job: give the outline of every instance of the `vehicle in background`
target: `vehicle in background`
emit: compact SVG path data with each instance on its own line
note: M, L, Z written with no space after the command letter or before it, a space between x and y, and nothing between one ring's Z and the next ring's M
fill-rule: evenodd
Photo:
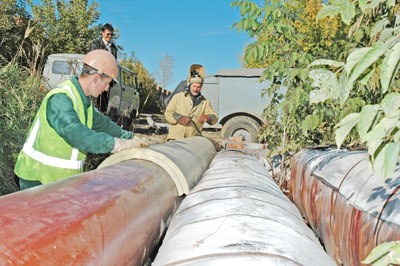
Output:
M132 71L119 65L118 80L119 83L115 84L110 88L109 93L109 100L106 113L109 116L115 121L120 122L124 129L130 130L132 125L133 120L136 119L139 114L139 106L140 102L139 91L141 88L141 84L138 84L136 74Z
M118 68L118 83L113 82L113 86L109 90L109 100L107 105L105 114L128 130L132 127L132 122L139 114L139 88L136 74L130 70L119 65ZM51 90L64 81L69 79L74 76L80 75L83 66L82 59L85 56L81 54L51 54L47 60L43 72L45 88Z
M223 138L228 138L232 136L239 136L243 141L258 142L258 133L261 126L265 122L261 116L264 110L271 101L267 96L261 97L262 90L271 86L271 81L259 81L261 75L264 69L250 69L242 68L240 69L226 69L218 71L215 75L206 77L202 88L201 93L207 98L218 115L219 119L218 123L213 126L205 124L204 128L221 128L221 134Z

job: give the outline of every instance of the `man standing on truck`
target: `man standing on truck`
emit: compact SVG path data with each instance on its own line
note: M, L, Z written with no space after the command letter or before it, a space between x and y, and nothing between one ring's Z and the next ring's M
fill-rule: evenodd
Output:
M133 133L122 129L108 118L97 111L90 102L90 97L96 97L101 93L108 90L110 82L118 76L118 63L110 52L103 50L95 50L88 53L82 60L84 64L81 76L72 78L62 83L46 95L37 113L22 150L18 157L14 171L19 178L21 190L65 178L83 172L83 166L87 152L98 154L115 152L134 147L147 146L152 143L142 138L134 137Z
M200 65L192 65L189 74L187 83L188 85L188 89L173 96L166 109L165 114L166 119L171 125L169 128L169 133L167 137L168 140L177 140L193 136L197 136L201 135L204 122L206 122L212 125L217 122L217 114L212 108L210 102L200 93L203 83L205 74L204 71L204 67ZM203 72L202 75L199 73Z
M107 50L108 51L117 59L117 49L116 45L112 42L113 35L114 33L114 29L111 25L107 23L102 27L102 31L101 34L102 38L92 42L90 45L89 51L91 51L99 49ZM109 93L110 92L106 91L100 95L97 99L96 106L102 113L106 112L109 99ZM112 87L113 83L112 81L109 86Z

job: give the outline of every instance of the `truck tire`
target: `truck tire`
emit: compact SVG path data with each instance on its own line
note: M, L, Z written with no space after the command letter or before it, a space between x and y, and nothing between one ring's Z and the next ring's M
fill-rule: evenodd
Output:
M121 119L122 123L121 121L122 128L129 131L131 129L132 123L132 119L128 117L121 116Z
M112 121L117 122L118 122L118 113L116 108L112 107L107 114L110 118Z
M224 125L221 131L221 134L224 139L234 136L240 137L243 141L252 142L258 142L258 131L260 126L257 121L252 118L245 116L237 116L228 120Z

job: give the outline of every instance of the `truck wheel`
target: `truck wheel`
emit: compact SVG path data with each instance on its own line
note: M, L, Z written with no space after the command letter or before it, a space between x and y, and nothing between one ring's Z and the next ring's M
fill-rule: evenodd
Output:
M116 108L112 107L107 114L110 118L112 121L117 122L118 122L118 113Z
M121 121L122 127L122 128L129 131L130 130L131 130L133 119L129 117L130 118L126 117L121 117L122 123Z
M228 138L232 136L240 137L243 141L254 142L259 142L257 137L259 128L259 124L253 119L249 117L245 116L237 116L228 120L224 125L221 131L221 134L224 139Z

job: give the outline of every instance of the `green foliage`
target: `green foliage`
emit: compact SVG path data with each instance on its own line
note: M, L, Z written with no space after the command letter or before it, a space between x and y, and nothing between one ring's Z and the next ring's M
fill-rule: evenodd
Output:
M355 6L353 2L349 0L332 0L330 5L328 5L321 9L317 16L317 20L321 19L327 16L334 17L340 14L341 17L344 22L348 25L349 25L352 18L354 17L355 13Z
M340 97L339 83L337 79L336 74L321 68L322 69L314 69L309 72L309 77L314 80L310 86L320 88L314 90L310 92L310 104L316 103L323 102L330 98L336 99Z
M296 151L306 146L315 144L334 143L334 125L352 110L359 111L360 105L353 102L348 104L349 108L344 111L338 102L329 98L340 98L339 90L335 89L340 82L334 73L327 70L314 70L313 66L328 65L336 68L341 67L345 64L337 59L337 54L345 54L351 47L344 41L348 28L337 19L324 19L323 23L316 24L315 19L323 1L316 1L297 0L295 1L265 1L262 8L250 1L235 1L230 5L240 9L242 19L233 25L237 30L247 32L250 37L254 37L254 41L246 49L244 59L246 67L266 67L261 79L275 81L271 87L264 90L262 94L268 94L272 100L262 113L267 122L259 138L267 144L269 149L276 153L279 146L285 146L284 151ZM315 60L323 57L328 58L320 61ZM280 82L288 89L282 89ZM309 75L315 78L313 83ZM360 99L359 103L363 104L364 100ZM309 65L314 61L314 65Z
M268 143L268 148L274 150L280 145L294 152L308 145L318 143L328 144L335 141L338 146L364 144L368 149L372 168L376 175L386 178L392 175L399 158L400 148L400 83L399 76L400 52L400 4L393 0L358 0L302 1L270 1L266 0L262 8L249 1L235 1L231 5L240 8L242 20L232 25L240 31L246 31L255 41L246 48L244 59L246 67L267 67L261 79L281 82L288 86L287 92L282 92L276 84L262 92L272 98L271 103L264 111L267 122L260 138ZM400 242L391 242L377 247L364 262L375 265L400 264Z
M332 90L339 90L342 96L341 103L346 101L355 94L363 94L367 100L367 105L362 108L361 112L347 115L336 127L336 142L339 147L355 125L361 142L366 144L370 157L371 167L376 175L385 179L393 174L395 166L399 159L400 130L400 95L395 87L399 85L398 73L400 61L400 32L398 11L400 6L393 1L378 1L358 1L358 7L350 19L356 21L352 27L352 33L356 34L358 28L363 28L365 32L369 32L369 43L365 46L361 44L349 54L343 67L329 72L330 75L340 75L343 80L342 84L333 84ZM337 15L328 6L346 7L342 2L334 1L328 5L324 6L320 12L320 17ZM321 100L336 99L331 93ZM317 71L326 71L325 67Z
M336 130L335 138L336 142L339 147L343 142L345 138L349 133L350 131L359 121L360 114L358 113L353 113L348 115L344 118L335 126Z
M73 1L61 0L42 0L35 4L31 3L33 17L34 35L37 40L47 45L46 50L46 55L57 53L87 53L90 42L98 38L100 30L98 26L93 24L99 19L99 13L97 9L99 4L93 1L89 4L89 0L77 0Z
M142 90L138 93L140 93L140 107L139 112L159 112L160 110L158 103L157 105L158 99L157 92L154 88L156 82L155 79L143 65L141 61L136 57L133 52L129 58L125 55L123 55L123 59L120 62L121 65L133 71L137 74L138 82L142 84Z
M371 167L375 174L385 179L393 175L400 154L400 94L396 92L395 86L399 86L398 72L400 60L400 46L399 7L394 1L374 0L376 1L358 0L358 17L352 28L356 40L360 40L360 29L369 34L370 39L367 47L360 47L354 50L348 57L342 71L344 86L337 85L337 89L342 91L340 95L344 95L342 102L350 96L350 92L360 92L365 95L367 91L378 91L380 97L375 98L362 108L361 112L349 114L337 124L335 135L338 148L354 126L357 125L357 131L362 142L367 144ZM395 241L381 244L372 250L369 255L362 263L374 266L400 264L400 241ZM321 9L317 17L334 16L340 13L344 22L349 23L357 12L344 14L338 11L348 8L347 3L335 0Z
M0 63L5 64L13 59L19 52L20 48L26 48L32 45L29 41L24 42L26 30L29 24L30 16L27 12L25 6L25 1L17 0L1 0L0 2L1 6L0 11L0 30L1 38L0 43L1 47L0 52Z
M40 78L25 71L13 61L0 69L0 135L1 142L0 143L0 195L2 195L16 191L17 187L13 179L13 171L16 159L20 151L25 140L26 134L43 97L44 93L40 89Z
M391 241L393 242L389 242L383 243L374 248L368 256L364 261L361 262L364 264L369 264L373 266L378 266L395 265L400 264L400 241Z
M0 49L0 63L5 64L13 60L17 60L21 66L27 67L32 71L36 71L40 72L43 63L49 54L56 53L87 53L90 42L99 37L100 26L93 24L99 19L98 4L92 0L90 4L88 0L69 1L65 0L50 0L34 1L8 0L2 0L0 14L0 33L2 36L0 42L2 49ZM30 5L32 14L29 14L25 7L27 3Z
M380 77L382 89L382 93L386 93L387 92L395 77L397 73L399 68L400 58L400 43L397 43L393 48L389 50L382 63L381 68L381 73Z

